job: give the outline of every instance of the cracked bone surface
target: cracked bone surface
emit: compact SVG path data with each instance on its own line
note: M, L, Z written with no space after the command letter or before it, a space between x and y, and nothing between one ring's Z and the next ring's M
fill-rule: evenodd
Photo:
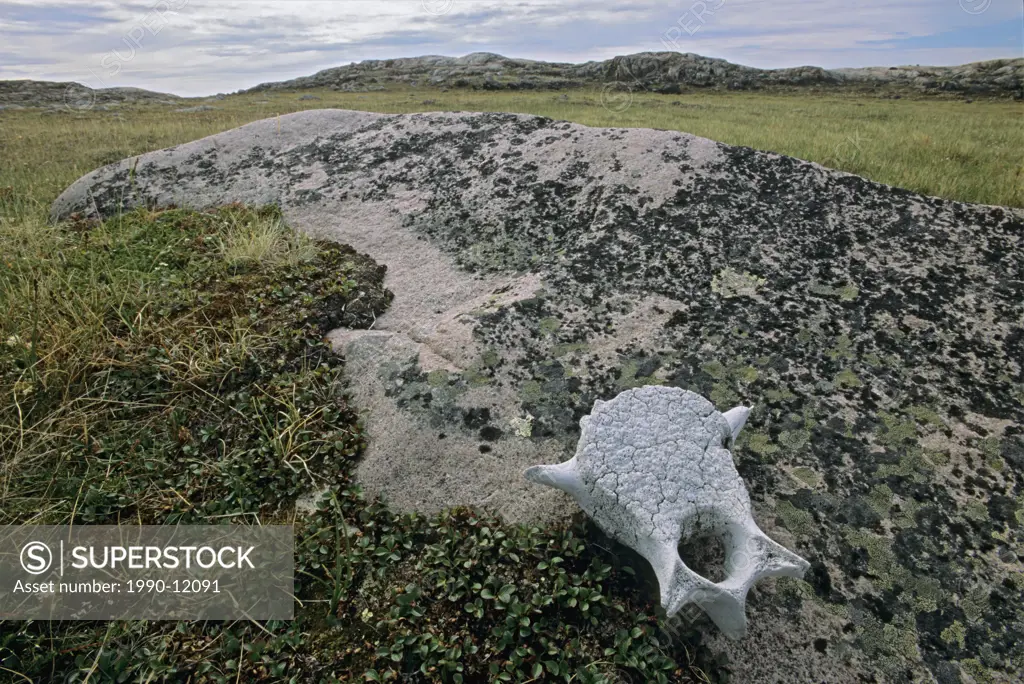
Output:
M704 611L726 635L737 640L746 634L745 596L759 578L784 575L801 579L809 563L767 537L753 520L749 496L726 445L736 439L750 410L741 406L721 414L708 400L693 392L671 387L649 386L626 391L607 402L597 401L591 414L581 419L581 435L575 456L562 464L530 467L524 474L528 480L566 491L609 536L634 549L650 562L659 582L662 606L670 617L691 602ZM715 584L687 567L678 554L679 541L699 533L721 534L725 545L727 578Z

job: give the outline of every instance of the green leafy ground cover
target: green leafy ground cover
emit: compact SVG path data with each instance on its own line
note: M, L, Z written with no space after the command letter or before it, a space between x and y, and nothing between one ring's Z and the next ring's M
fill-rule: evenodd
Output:
M84 622L0 621L0 681L188 681L201 682L464 681L687 681L704 677L692 658L699 636L687 624L658 622L642 563L582 522L566 530L513 527L479 513L458 508L438 517L400 515L363 496L350 475L365 443L357 416L347 403L340 377L343 362L322 339L327 330L340 326L367 328L389 303L381 267L344 246L309 241L282 225L277 210L233 206L205 213L177 210L131 213L102 223L74 221L54 228L4 221L0 236L0 477L0 524L295 524L297 617L292 622ZM296 513L297 497L322 491L312 513Z

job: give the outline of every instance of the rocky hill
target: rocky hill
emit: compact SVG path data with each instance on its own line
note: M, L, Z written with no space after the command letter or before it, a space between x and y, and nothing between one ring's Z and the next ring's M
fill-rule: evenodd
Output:
M7 108L30 107L67 107L73 109L88 109L94 106L107 106L132 103L150 103L173 104L182 100L178 96L150 91L138 88L125 87L94 89L75 82L56 82L29 80L0 80L0 106Z
M301 89L325 87L343 90L359 90L379 88L390 84L487 89L558 89L600 86L609 84L669 93L696 88L709 88L742 90L799 88L908 91L923 93L945 92L1024 97L1024 59L986 61L954 67L908 66L829 70L811 66L769 70L753 68L690 53L647 52L580 64L556 63L509 58L489 53L475 53L461 57L427 56L412 58L364 61L321 71L313 75L288 81L262 84L250 90Z
M993 60L952 67L906 66L836 69L807 66L779 69L758 69L691 53L647 52L578 64L547 62L506 57L490 53L474 53L462 57L430 56L381 60L369 60L324 70L315 74L286 81L264 83L242 92L328 88L343 91L379 90L396 85L494 90L563 89L605 87L675 93L698 89L749 90L840 90L885 94L956 94L1024 98L1024 59ZM78 83L25 80L0 81L0 108L39 107L67 107L73 109L116 106L127 103L179 104L182 97L135 88L93 89Z

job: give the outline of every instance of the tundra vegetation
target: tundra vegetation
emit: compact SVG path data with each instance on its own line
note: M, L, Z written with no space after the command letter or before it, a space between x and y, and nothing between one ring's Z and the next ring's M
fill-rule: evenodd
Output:
M274 207L136 211L101 222L74 220L52 227L44 221L50 202L71 182L99 165L311 106L383 111L468 110L527 112L594 125L668 128L797 156L913 190L966 201L1022 206L1020 103L722 93L710 95L488 92L395 89L382 92L248 93L210 102L208 109L177 113L162 105L0 111L0 424L0 524L295 523L298 614L293 622L0 622L0 672L15 681L540 681L701 681L718 674L717 664L702 660L701 622L672 627L657 619L653 578L640 558L606 539L581 517L574 526L546 529L506 525L482 512L458 508L438 516L400 515L363 496L351 475L365 442L357 414L345 399L340 360L322 339L335 326L368 327L390 302L379 265L343 246L313 241L290 230ZM326 491L311 513L296 513L295 501L314 491Z

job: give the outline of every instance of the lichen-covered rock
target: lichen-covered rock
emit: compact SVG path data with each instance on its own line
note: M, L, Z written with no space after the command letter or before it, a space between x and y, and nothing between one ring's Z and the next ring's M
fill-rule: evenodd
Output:
M775 576L802 578L810 564L768 538L752 519L749 495L724 444L737 438L750 410L739 406L722 415L702 396L678 388L651 386L626 391L607 402L597 401L591 414L581 419L581 437L575 455L565 463L532 467L524 472L526 479L567 492L608 535L637 551L650 562L659 582L661 603L669 618L691 602L707 613L726 635L737 640L746 634L745 602L749 589L761 578ZM688 568L677 552L680 540L700 532L724 536L728 576L715 583Z
M722 144L672 131L597 129L527 115L443 113L393 116L322 109L273 119L99 169L75 183L54 203L53 216L116 212L120 205L165 204L200 207L235 201L280 203L292 225L354 245L387 266L394 303L368 333L336 335L372 442L357 475L369 492L385 495L395 508L431 511L460 503L488 507L515 521L559 520L577 510L569 496L522 480L524 467L565 461L579 440L578 422L595 403L637 386L661 385L693 390L721 408L743 403L753 410L732 452L761 530L812 563L804 578L760 582L748 598L749 634L737 647L709 627L710 646L725 652L738 681L800 681L1020 679L1024 654L1024 573L1022 473L1024 462L1024 212L921 196L792 158Z
M61 107L74 110L85 109L107 105L142 103L173 104L180 99L179 96L144 90L139 88L121 87L93 89L75 82L59 82L24 80L0 80L0 104L11 108L15 106L26 107Z
M993 60L954 66L925 66L828 70L811 66L775 69L759 69L701 55L668 51L640 53L618 56L607 60L573 64L510 58L490 53L474 53L460 57L426 56L396 59L369 60L324 70L312 75L288 81L259 84L250 91L327 87L347 91L381 88L390 83L477 88L491 90L591 88L614 83L624 87L657 92L677 92L688 88L749 89L797 88L914 91L927 93L954 92L1024 97L1024 59ZM665 36L670 39L680 28L670 27Z

